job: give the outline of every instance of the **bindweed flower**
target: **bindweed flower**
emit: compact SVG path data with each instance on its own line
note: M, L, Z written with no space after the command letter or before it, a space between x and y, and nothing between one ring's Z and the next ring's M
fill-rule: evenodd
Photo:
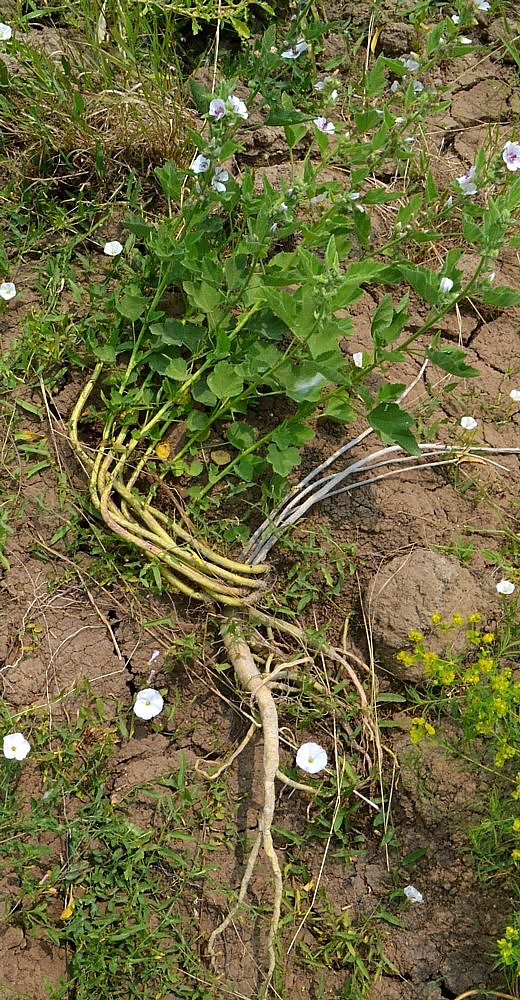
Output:
M363 353L361 352L357 352L353 353L352 358L354 365L358 368L362 368L363 366Z
M123 246L120 242L116 240L106 242L103 249L104 254L111 257L115 257L121 254L123 250Z
M460 420L460 426L465 430L471 431L477 428L478 424L476 420L471 416L463 416Z
M477 193L478 188L474 181L474 177L476 172L476 168L473 164L466 173L457 179L457 181L463 193L467 195L472 195Z
M413 83L413 88L414 94L419 94L424 90L424 86L421 81L416 80Z
M151 665L160 655L160 650L156 649L154 649L148 662Z
M226 112L226 106L224 102L221 98L216 98L211 101L209 107L209 115L214 118L218 120L225 116Z
M301 746L298 750L296 756L296 763L298 767L311 774L318 773L326 767L327 763L327 753L322 747L315 743L309 742Z
M454 282L449 277L443 276L440 281L440 289L441 293L446 294L452 290Z
M133 708L134 714L139 718L145 721L148 721L158 715L162 711L164 704L164 700L161 694L156 690L152 688L147 688L138 692Z
M510 398L515 402L520 402L520 390L516 389L512 389L509 394Z
M310 204L319 204L328 198L327 192L322 192L310 198L309 201Z
M321 92L324 90L331 79L331 77L326 77L322 80L317 81L314 85L314 89L319 92Z
M319 117L313 120L313 122L316 126L320 132L329 135L333 135L335 132L335 125L324 117Z
M461 36L459 39L460 44L467 45L472 45L473 43L471 39L469 37L465 36Z
M247 120L249 115L246 104L240 99L234 95L230 95L227 100L227 104L231 112L243 119Z
M505 145L503 150L502 157L508 170L512 171L516 171L520 169L520 145L509 140Z
M416 904L420 904L424 902L423 896L415 887L411 885L407 885L403 890L404 894L410 903Z
M222 167L216 167L211 181L211 184L214 190L218 192L222 192L226 191L226 183L229 179L229 175L227 171Z
M490 8L490 2L487 1L489 0L476 0L476 9L480 11L487 12Z
M458 25L460 22L460 16L456 14L453 14L451 17L452 22L456 25Z
M505 596L509 596L513 594L516 588L514 584L510 581L506 579L503 579L496 584L496 590L500 595Z
M208 170L210 163L209 159L202 154L198 154L193 160L189 168L196 174L200 174Z
M298 58L304 52L308 51L309 47L307 43L304 39L300 39L293 47L281 53L281 58L290 60Z
M30 744L21 733L18 732L6 735L3 739L3 753L5 758L10 759L14 759L20 761L26 758L31 748Z
M16 285L12 282L8 281L0 284L0 298L6 301L10 300L16 296Z
M8 25L0 22L0 41L7 41L11 39L12 35L12 28Z

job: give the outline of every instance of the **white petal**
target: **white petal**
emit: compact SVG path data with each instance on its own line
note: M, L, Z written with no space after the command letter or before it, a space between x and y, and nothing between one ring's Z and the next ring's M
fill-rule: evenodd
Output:
M16 296L16 285L12 282L8 281L0 284L0 298L6 301L10 300Z
M501 595L509 596L513 594L516 588L514 584L510 581L506 579L503 579L496 584L496 588L497 592Z
M520 402L520 390L514 389L512 389L509 394L510 398L515 402Z
M6 735L3 739L3 750L4 756L8 759L23 760L28 754L31 748L30 744L20 732Z
M0 41L7 41L11 39L12 35L12 28L8 25L0 22Z
M404 894L411 903L419 904L424 902L423 896L413 885L407 885L403 890Z
M326 767L327 763L327 753L320 745L311 742L302 745L298 750L296 757L296 763L298 767L311 774L318 773Z
M123 247L121 243L116 240L105 243L103 250L104 254L108 256L114 257L119 255L123 252Z
M463 429L468 430L474 430L478 425L476 420L471 416L463 416L460 421L460 425Z
M164 704L164 700L161 694L156 689L148 688L138 692L133 708L135 715L141 719L147 721L156 716L162 711Z

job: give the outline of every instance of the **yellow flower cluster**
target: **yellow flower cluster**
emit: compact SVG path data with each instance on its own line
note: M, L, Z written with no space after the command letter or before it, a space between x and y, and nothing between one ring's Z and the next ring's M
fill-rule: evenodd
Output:
M504 937L498 940L497 944L501 960L505 966L518 965L520 968L520 958L519 933L517 929L511 926L506 926Z

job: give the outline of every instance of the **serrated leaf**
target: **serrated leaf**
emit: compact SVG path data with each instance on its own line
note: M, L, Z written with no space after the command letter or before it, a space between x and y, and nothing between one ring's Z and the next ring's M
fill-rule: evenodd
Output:
M481 291L479 296L481 301L488 305L495 306L501 308L516 306L520 305L520 294L514 289L508 286L502 285L498 285Z
M477 377L481 373L476 369L466 363L466 352L460 348L447 346L439 349L432 347L427 348L426 355L429 360L443 370L458 377Z
M420 450L416 440L410 429L414 419L396 403L385 402L380 404L367 414L368 422L379 435L385 444L397 444L411 455L420 455Z

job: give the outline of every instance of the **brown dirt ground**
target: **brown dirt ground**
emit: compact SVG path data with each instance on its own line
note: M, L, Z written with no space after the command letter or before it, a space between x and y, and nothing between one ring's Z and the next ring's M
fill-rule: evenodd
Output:
M156 646L167 652L173 636L208 632L206 666L185 668L173 655L161 658L155 685L168 687L174 710L165 732L150 735L143 725L118 746L107 788L113 796L176 768L180 749L184 751L189 770L197 759L223 759L245 731L244 717L211 672L211 649L218 656L211 619L174 597L156 600L143 611L143 595L115 583L103 589L90 578L91 557L86 552L71 565L60 543L49 553L49 540L63 521L53 470L47 470L19 487L23 516L13 523L6 550L11 567L0 579L0 673L3 697L12 709L43 703L55 719L74 711L82 699L78 684L86 678L111 719L119 703L130 705L133 692L149 679L149 657ZM389 849L389 865L368 816L360 819L358 832L365 838L363 850L353 849L349 865L329 854L321 883L338 914L350 912L356 920L385 905L401 857L420 848L425 852L407 877L424 892L425 904L400 910L401 928L382 926L383 949L396 970L375 982L370 1000L441 1000L470 988L501 986L493 967L493 947L507 917L507 899L492 884L479 884L465 854L468 825L477 818L489 787L486 779L462 768L437 747L411 749L404 718L396 715L387 739L386 771L394 758L398 761L391 806L396 846ZM324 524L338 542L356 543L358 575L347 579L340 597L317 602L304 616L309 624L330 622L330 637L339 637L345 620L350 618L353 649L364 651L360 599L385 563L418 547L446 547L470 525L475 550L469 566L491 617L497 614L492 566L485 554L492 531L515 526L512 515L519 461L507 458L508 475L468 464L451 473L413 474L325 502L294 532L303 543L312 529ZM447 438L462 412L475 414L485 444L518 446L520 414L507 411L508 392L518 374L520 309L484 316L469 302L461 314L446 321L446 335L468 347L469 362L482 372L478 383L463 381L438 412L441 434ZM423 136L440 185L467 170L477 148L488 140L490 121L498 144L510 136L516 77L512 66L476 52L457 65L450 110ZM66 969L66 955L42 938L30 939L18 927L1 928L0 997L15 990L36 1000L45 999L44 981L55 982ZM302 966L295 951L283 958L289 935L281 934L286 999L347 996L348 971L340 965L322 970L321 982L313 969ZM230 795L238 802L237 833L255 828L263 793L254 780L263 751L257 738L241 756L229 776ZM243 995L255 993L264 940L242 923L238 940L232 930L225 936L225 974ZM276 825L297 831L307 822L308 798L280 789ZM238 887L243 862L238 837L223 844L216 859L222 888ZM305 456L305 472L339 445L341 429L323 425ZM349 351L368 347L369 318L378 294L368 292L355 309L356 332ZM201 934L207 936L218 919L226 897L210 886L201 904ZM381 43L388 54L406 54L412 45L409 24L385 30ZM506 250L497 261L497 280L520 288L517 254ZM272 183L284 166L277 163L275 133L259 149ZM434 371L415 394L417 405L424 405L449 377ZM255 902L268 903L271 880L262 863L251 887ZM0 335L4 345L18 329L18 310L29 308L29 301L12 303ZM282 759L291 764L293 747L306 736L286 718ZM282 593L288 554L281 550L272 556ZM24 773L25 792L38 792L40 779L30 764ZM150 821L145 795L130 816L139 825ZM320 936L311 919L301 936L312 951ZM321 852L308 849L306 863L315 878L321 861ZM65 417L77 385L54 402ZM171 615L172 627L148 627L142 622ZM312 734L330 748L330 730L325 723ZM492 38L493 26L483 17L475 34ZM400 690L398 682L386 673L380 675L383 688ZM1 889L9 889L9 873L3 871ZM402 603L409 600L403 575ZM404 365L403 381L413 373ZM421 322L419 305L412 321Z

